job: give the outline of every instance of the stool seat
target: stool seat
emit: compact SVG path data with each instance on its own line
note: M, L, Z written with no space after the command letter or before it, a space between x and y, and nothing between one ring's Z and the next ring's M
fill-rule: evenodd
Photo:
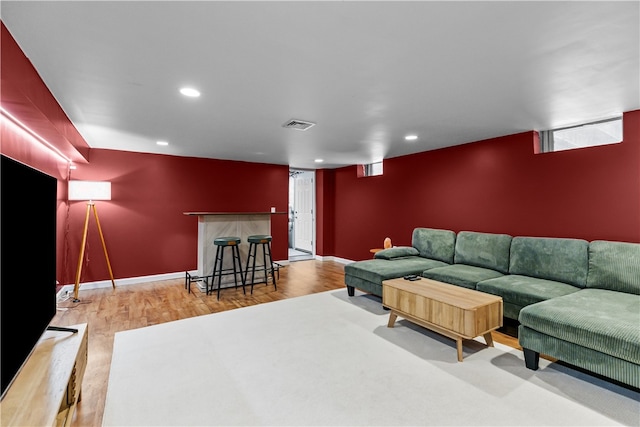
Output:
M230 246L239 245L241 241L242 240L238 237L233 236L229 237L223 237L215 238L214 241L214 245L221 246Z
M252 235L247 238L249 243L255 243L259 244L262 243L262 244L273 241L272 240L272 236L268 235Z

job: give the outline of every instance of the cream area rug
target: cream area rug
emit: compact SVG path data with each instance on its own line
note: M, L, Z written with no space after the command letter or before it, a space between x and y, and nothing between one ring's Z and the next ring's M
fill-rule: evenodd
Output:
M305 426L309 425L376 426L424 425L445 426L595 426L640 424L640 393L541 359L539 371L526 370L522 352L499 344L487 348L482 338L464 342L464 362L457 361L454 341L399 319L394 328L386 328L389 312L382 309L379 299L361 293L349 298L345 289L279 301L122 332L116 333L103 421L103 426Z

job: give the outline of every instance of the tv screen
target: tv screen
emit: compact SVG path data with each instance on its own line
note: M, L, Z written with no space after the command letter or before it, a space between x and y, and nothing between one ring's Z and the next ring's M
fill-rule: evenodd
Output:
M0 166L0 363L1 396L4 396L7 389L56 313L56 227L57 179L3 155Z

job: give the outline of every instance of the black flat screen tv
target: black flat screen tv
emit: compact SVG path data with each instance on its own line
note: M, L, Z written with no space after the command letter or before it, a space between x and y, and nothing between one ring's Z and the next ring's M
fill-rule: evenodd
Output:
M3 155L0 166L0 362L1 395L3 398L10 385L55 315L56 311L56 228L57 182L55 178Z

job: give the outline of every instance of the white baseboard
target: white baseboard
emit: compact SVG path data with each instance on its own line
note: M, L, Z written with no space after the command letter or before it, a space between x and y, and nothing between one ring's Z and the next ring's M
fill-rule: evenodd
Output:
M174 279L185 278L185 272L178 272L174 273L168 273L155 275L135 277L131 278L115 279L116 286L124 286L145 283L154 281L158 281ZM80 284L80 289L82 290L112 287L111 280L102 280L104 281L85 282ZM67 290L73 291L74 287L74 284L67 284L62 287L58 294L59 295L64 294ZM194 270L188 272L192 275L196 275L198 271Z
M321 261L333 261L344 264L348 264L353 262L354 261L348 259L332 256L321 256L317 255L316 254L315 259Z

